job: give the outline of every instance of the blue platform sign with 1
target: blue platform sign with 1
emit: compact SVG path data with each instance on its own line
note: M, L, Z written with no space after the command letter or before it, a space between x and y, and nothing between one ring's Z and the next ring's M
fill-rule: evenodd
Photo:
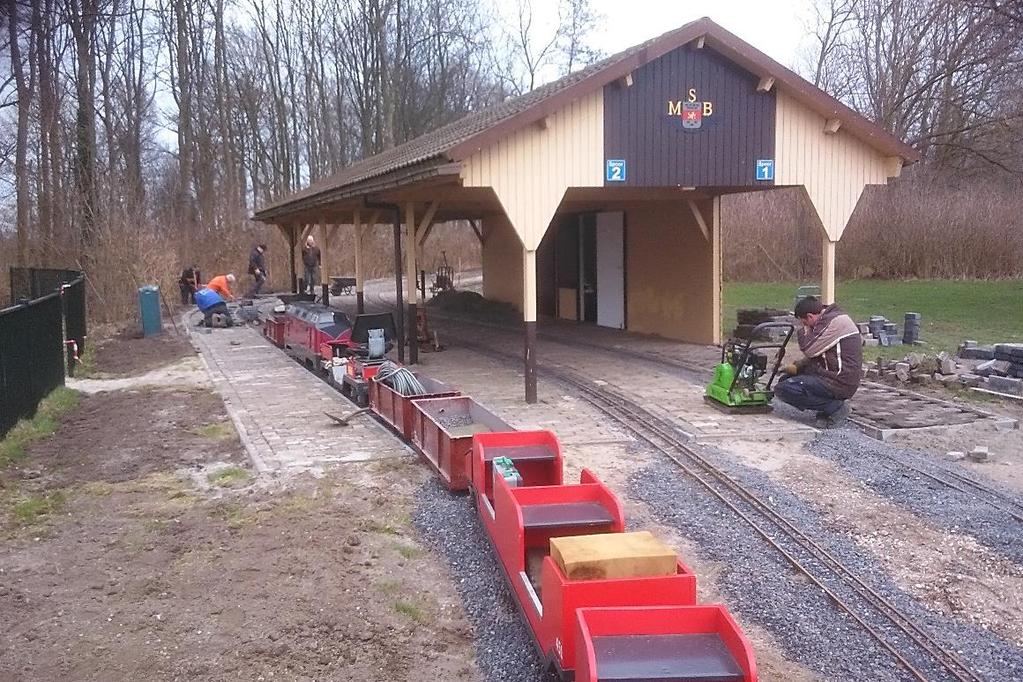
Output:
M606 182L625 182L627 178L627 168L625 159L606 159Z
M756 181L773 181L775 177L774 159L762 159L756 161Z

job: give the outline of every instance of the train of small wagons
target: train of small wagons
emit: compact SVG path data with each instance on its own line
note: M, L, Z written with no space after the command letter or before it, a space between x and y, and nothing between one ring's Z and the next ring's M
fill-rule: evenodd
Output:
M394 342L394 324L390 313L358 315L353 322L344 312L313 302L295 300L265 319L264 334L273 343L315 371L360 405L365 404L427 461L452 493L469 492L496 557L547 671L566 681L753 682L758 679L752 647L724 605L696 603L696 576L676 554L648 532L626 532L622 505L614 493L589 470L582 469L578 483L564 482L562 447L553 431L518 431L473 399L444 384L384 358Z

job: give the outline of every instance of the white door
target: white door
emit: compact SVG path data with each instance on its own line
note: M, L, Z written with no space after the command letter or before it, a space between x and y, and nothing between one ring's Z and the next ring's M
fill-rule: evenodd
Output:
M625 325L624 276L624 216L622 212L597 213L596 220L597 307L597 325L602 326L623 329Z

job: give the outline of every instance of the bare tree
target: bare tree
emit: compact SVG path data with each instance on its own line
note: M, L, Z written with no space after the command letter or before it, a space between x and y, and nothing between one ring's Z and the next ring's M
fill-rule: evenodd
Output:
M28 152L29 118L31 110L35 76L34 61L35 48L34 44L35 32L29 32L29 54L33 55L32 62L27 74L21 50L21 25L18 1L13 1L9 7L9 47L11 70L16 83L17 101L17 130L15 150L16 221L17 248L16 252L17 264L24 266L26 261L29 233L29 183L27 158Z

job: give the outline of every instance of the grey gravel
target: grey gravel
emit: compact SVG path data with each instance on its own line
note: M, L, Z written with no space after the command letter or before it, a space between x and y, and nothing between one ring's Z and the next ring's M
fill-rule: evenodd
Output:
M448 429L453 428L471 426L474 422L470 414L441 414L434 417L438 424Z
M863 482L875 493L946 529L970 534L987 547L1018 563L1023 563L1023 524L1004 511L1010 504L978 492L948 476L950 472L977 480L959 464L952 462L940 462L925 454L874 440L853 429L840 429L824 433L808 446L809 451L819 457L833 461L852 476ZM941 483L907 467L905 462L929 473L952 481L961 491ZM992 481L983 481L984 485L1023 505L1023 500ZM1023 515L1023 510L1015 508L1015 513Z
M445 559L454 576L456 586L473 629L477 663L484 678L490 682L534 682L544 679L541 663L530 633L506 584L470 496L452 494L431 479L417 491L413 521L426 543Z
M745 522L673 464L664 461L634 473L629 482L629 494L647 503L660 522L674 527L700 545L702 554L724 566L717 580L729 608L746 621L754 621L774 634L790 659L802 663L827 680L888 682L914 679L867 632L787 562ZM957 651L977 673L989 679L1023 679L1023 650L978 627L953 621L928 611L923 605L899 589L873 559L865 555L849 538L831 533L818 513L760 472L736 463L709 447L701 452L736 479L754 489L785 517L821 544L875 590L899 608L947 648ZM955 679L907 642L907 637L877 613L860 608L860 615L893 642L932 681ZM806 561L816 575L848 604L863 604L846 584L811 559ZM807 556L767 525L763 526L778 542L801 558Z

